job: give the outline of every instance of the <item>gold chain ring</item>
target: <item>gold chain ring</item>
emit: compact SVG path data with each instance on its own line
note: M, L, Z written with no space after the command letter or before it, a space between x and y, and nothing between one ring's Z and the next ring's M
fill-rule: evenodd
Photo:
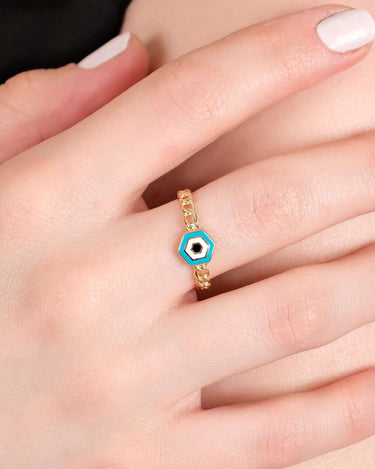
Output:
M180 203L182 213L185 226L187 232L182 237L178 251L180 255L187 263L193 267L194 271L194 277L197 288L203 290L209 289L211 285L209 271L207 265L210 261L215 247L215 243L206 232L200 229L191 191L187 189L177 193L177 197Z

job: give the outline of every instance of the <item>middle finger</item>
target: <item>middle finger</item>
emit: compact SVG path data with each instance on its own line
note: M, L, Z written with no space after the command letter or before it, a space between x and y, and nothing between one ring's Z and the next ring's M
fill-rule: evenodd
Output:
M124 212L124 203L130 206L148 184L245 120L284 97L297 92L349 67L363 58L370 48L366 47L355 48L371 41L375 35L375 25L369 14L363 11L349 10L343 13L343 7L331 6L315 8L269 22L243 29L221 40L197 50L164 66L85 120L67 131L27 152L31 165L34 169L42 153L49 155L42 159L43 174L54 174L52 193L61 185L64 198L74 198L73 205L69 199L64 205L77 207L77 198L83 207L96 215L99 207L106 219ZM317 25L336 13L347 16L338 19L347 29L339 39L358 38L362 40L346 44L348 53L332 52L320 39L316 31Z

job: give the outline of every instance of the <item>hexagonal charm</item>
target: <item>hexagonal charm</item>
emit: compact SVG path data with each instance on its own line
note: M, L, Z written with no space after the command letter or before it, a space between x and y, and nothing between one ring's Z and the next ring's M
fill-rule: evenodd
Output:
M212 239L202 230L199 231L189 232L185 234L182 238L178 251L182 258L190 265L195 266L193 265L206 264L211 260L215 245Z

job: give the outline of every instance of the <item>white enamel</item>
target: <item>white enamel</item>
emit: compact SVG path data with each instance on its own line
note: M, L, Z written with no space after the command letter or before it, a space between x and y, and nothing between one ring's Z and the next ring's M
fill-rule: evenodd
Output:
M197 260L205 258L207 254L209 249L209 245L208 244L202 237L198 236L199 237L191 238L187 243L185 249L184 249L187 255L193 260ZM193 245L197 243L200 243L202 246L202 251L199 253L194 252L193 249Z
M375 22L369 11L362 9L350 9L338 13L322 21L317 27L317 34L324 44L331 50L335 52L343 53L355 50L374 41L375 37Z

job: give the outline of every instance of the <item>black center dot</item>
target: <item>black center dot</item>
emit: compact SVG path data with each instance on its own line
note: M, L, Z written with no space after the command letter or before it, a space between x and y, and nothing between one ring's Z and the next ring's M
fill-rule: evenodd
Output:
M202 252L202 245L199 243L194 243L192 247L193 252L197 254Z

